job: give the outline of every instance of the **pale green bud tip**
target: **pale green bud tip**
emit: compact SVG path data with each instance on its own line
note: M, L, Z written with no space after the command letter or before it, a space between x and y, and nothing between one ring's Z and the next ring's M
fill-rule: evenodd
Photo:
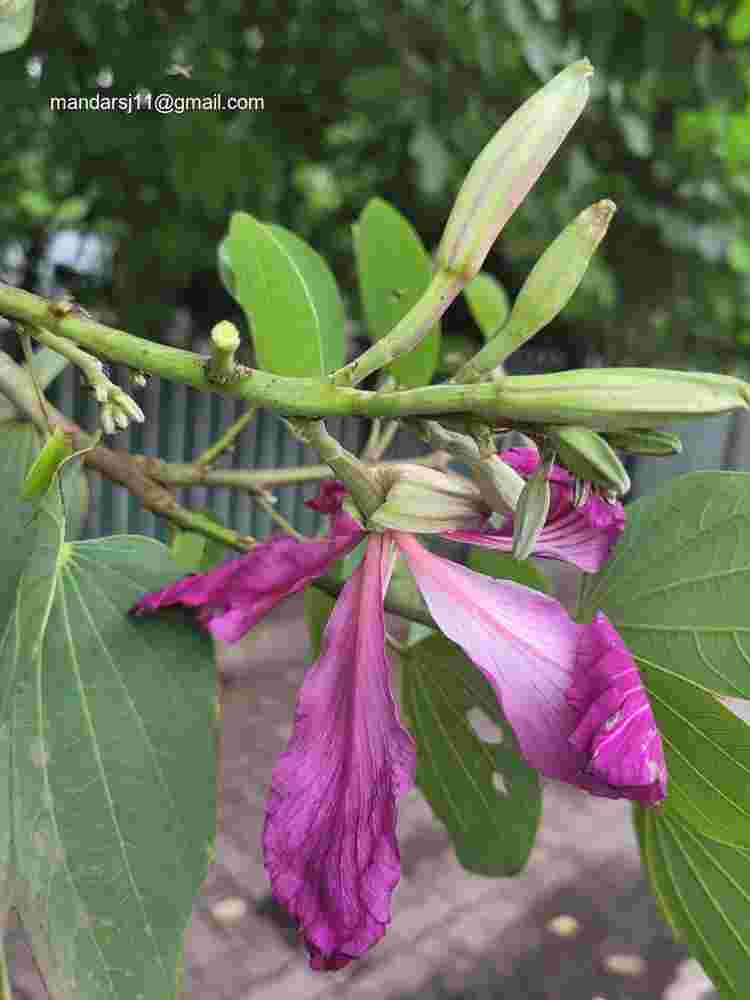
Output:
M505 224L532 187L582 112L589 95L589 80L594 71L587 58L568 66L524 103L505 123L474 162L460 190L446 226L436 257L438 266L470 279L478 272L489 250Z
M211 340L214 346L223 352L230 352L235 351L239 348L241 340L239 332L236 326L229 321L224 320L218 323L214 326L211 332Z
M385 502L369 519L369 524L378 528L423 533L435 533L453 530L467 530L478 527L482 524L489 511L475 485L464 477L418 466L406 464L395 470L387 470L390 483Z
M595 248L602 240L606 233L617 208L614 202L608 199L603 199L583 211L578 219L587 226L590 238Z

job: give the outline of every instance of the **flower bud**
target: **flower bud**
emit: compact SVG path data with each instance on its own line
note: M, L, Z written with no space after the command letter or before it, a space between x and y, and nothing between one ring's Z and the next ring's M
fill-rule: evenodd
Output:
M525 485L523 478L512 468L494 454L471 463L471 473L484 501L492 511L503 516L514 511Z
M42 449L28 470L21 489L21 496L27 500L37 499L43 496L47 491L64 460L72 454L71 437L59 426L48 438Z
M676 420L718 414L750 406L750 385L732 376L689 371L676 371L642 368L595 368L559 372L547 375L508 376L496 384L494 398L482 418L490 420L510 420L524 423L578 425L605 431L615 431L653 427Z
M673 433L657 430L646 430L629 429L605 435L612 446L628 453L658 457L675 455L682 453L682 443L680 437Z
M539 536L546 522L550 507L551 493L548 478L553 459L551 457L539 464L537 468L525 484L520 496L514 514L512 555L519 560L525 560L532 554Z
M475 381L486 371L500 363L554 319L565 307L584 277L595 251L605 235L616 208L612 201L602 199L579 214L546 249L529 274L514 303L510 316L500 335L477 354L458 375L457 381L468 382Z
M416 465L404 465L386 472L392 483L387 493L385 502L368 520L368 524L379 528L406 531L414 533L435 533L479 527L485 520L489 512L477 487L467 478Z
M505 123L476 159L460 189L444 231L436 256L438 267L460 274L468 280L478 273L488 252L504 225L529 191L570 130L585 106L589 92L589 81L594 69L586 58L567 67L527 100Z
M547 434L563 465L578 478L595 484L620 495L627 493L630 489L630 479L620 459L605 439L592 430L584 427L567 426L548 430Z

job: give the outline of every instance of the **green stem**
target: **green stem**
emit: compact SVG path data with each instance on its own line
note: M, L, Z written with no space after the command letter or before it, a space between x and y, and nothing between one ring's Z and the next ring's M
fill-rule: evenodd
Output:
M243 489L253 492L263 488L272 488L277 486L301 484L331 478L335 475L329 465L319 464L302 467L258 469L252 470L207 468L199 463L172 463L149 456L133 456L135 460L150 477L166 485L177 486L198 485L215 488L232 488ZM373 467L385 470L412 464L443 469L449 459L445 452L437 451L430 454L410 459L407 464L402 460L379 462Z
M299 541L304 542L309 540L305 535L297 531L289 521L275 509L272 500L267 497L264 492L258 491L254 495L254 500L284 532Z
M376 473L358 458L343 447L327 430L323 421L306 421L292 420L288 422L293 431L301 440L315 448L320 456L346 485L353 500L360 512L368 519L382 504L385 498L385 491Z
M422 296L409 311L388 334L380 339L351 363L331 375L332 385L353 387L368 376L417 346L435 325L463 288L466 279L448 270L440 269L434 275L430 284Z
M244 413L208 448L200 455L195 464L199 467L209 467L225 450L229 449L239 435L255 416L258 407L251 407Z
M212 385L205 374L206 361L196 354L148 341L73 314L57 319L45 299L0 283L0 314L18 320L53 327L55 332L108 359L205 390L217 391L275 410L284 415L315 419L336 415L397 418L470 412L494 427L519 422L531 424L577 424L599 430L657 426L668 421L715 414L749 406L750 392L746 384L733 377L690 372L671 372L645 368L580 370L540 376L515 376L468 385L445 384L395 392L368 392L311 379L288 378L245 368L235 382L222 386Z

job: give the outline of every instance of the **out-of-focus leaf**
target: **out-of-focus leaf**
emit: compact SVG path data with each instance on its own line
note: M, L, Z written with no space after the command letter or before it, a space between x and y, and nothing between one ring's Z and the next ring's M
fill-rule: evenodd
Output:
M4 0L0 5L0 54L17 49L25 43L31 32L34 18L35 0Z

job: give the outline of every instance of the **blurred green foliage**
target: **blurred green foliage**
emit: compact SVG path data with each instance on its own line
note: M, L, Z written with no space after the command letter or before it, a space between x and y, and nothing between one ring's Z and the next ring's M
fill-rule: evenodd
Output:
M216 275L216 245L226 231L230 212L240 209L297 231L330 260L356 320L360 318L350 226L373 195L387 198L410 219L428 246L434 246L467 166L509 113L562 66L585 54L597 68L591 104L542 178L502 234L486 265L513 295L545 246L588 203L610 196L620 209L583 285L548 335L583 352L592 346L607 362L743 370L750 353L750 111L750 0L445 0L437 5L429 0L286 0L160 0L145 5L132 0L70 0L42 5L28 44L0 58L3 127L0 131L0 223L4 237L33 250L53 229L72 224L116 238L110 297L123 324L155 337L168 307L185 295L202 323L215 322L229 306ZM140 89L184 95L214 94L264 97L263 112L51 112L49 96L133 93ZM464 336L470 317L459 310L448 315L446 328Z

